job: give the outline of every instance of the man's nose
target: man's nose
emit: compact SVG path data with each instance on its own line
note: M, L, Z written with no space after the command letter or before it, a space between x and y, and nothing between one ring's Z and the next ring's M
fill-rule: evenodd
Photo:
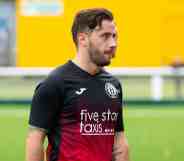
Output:
M110 48L116 48L117 46L117 39L116 41L113 37L110 41Z

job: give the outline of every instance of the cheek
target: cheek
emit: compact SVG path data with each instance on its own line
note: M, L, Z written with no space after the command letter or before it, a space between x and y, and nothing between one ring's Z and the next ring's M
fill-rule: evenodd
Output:
M96 48L100 54L103 54L105 50L104 46L102 45L104 44L97 44Z
M98 52L103 53L105 49L105 42L103 40L99 39L91 39L90 44L90 48L91 46L92 50L96 50Z
M102 42L98 41L93 41L95 42L91 43L91 45L90 45L92 49L97 50L101 52L104 50L104 44Z
M99 41L95 42L96 46L100 51L104 51L106 46L106 45L104 41Z

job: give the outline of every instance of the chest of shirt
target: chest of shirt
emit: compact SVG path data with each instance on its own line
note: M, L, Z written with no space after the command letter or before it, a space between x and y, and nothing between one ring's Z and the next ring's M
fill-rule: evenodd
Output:
M117 83L112 81L104 80L98 80L94 79L92 80L88 80L84 81L78 80L66 80L65 83L65 89L63 101L63 112L73 111L78 112L85 108L86 109L91 112L97 112L95 111L101 112L105 111L108 109L113 110L111 111L117 112L118 110L121 106L121 98L120 89Z

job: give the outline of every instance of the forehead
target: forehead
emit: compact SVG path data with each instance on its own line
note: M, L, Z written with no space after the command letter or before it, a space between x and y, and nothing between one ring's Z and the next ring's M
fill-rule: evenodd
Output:
M117 32L117 28L114 22L115 21L103 20L101 26L97 26L95 29L96 32L102 33L106 32L115 33Z

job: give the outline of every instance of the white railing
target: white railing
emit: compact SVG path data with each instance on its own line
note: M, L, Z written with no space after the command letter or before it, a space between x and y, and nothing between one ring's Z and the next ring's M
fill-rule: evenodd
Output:
M151 95L153 100L158 101L162 99L163 93L163 77L166 76L184 76L184 68L180 68L164 67L158 67L150 68L152 67L138 68L140 67L134 68L127 68L121 67L123 68L106 68L108 72L112 73L114 75L119 77L128 76L149 76L150 78L151 91ZM21 76L45 76L49 74L53 68L23 68L5 67L1 67L0 70L0 77L4 77Z

